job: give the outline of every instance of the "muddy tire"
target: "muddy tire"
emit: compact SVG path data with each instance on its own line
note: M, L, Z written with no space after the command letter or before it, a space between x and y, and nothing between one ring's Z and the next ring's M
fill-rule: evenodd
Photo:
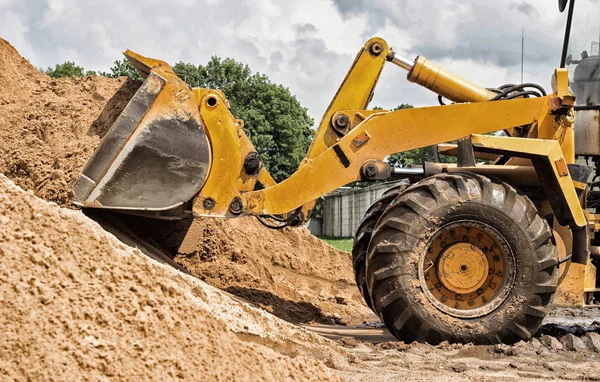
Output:
M365 261L368 247L371 237L372 232L377 222L389 204L404 190L409 186L403 184L391 188L383 194L369 207L361 221L355 235L352 250L352 260L354 273L357 286L369 308L373 309L372 304L366 285Z
M540 327L558 284L558 257L551 230L547 222L540 217L534 205L528 198L506 183L470 173L436 175L417 183L398 196L389 206L380 218L372 234L366 261L366 276L373 307L387 327L397 338L406 342L418 341L434 344L444 341L484 344L495 343L512 343L530 338Z

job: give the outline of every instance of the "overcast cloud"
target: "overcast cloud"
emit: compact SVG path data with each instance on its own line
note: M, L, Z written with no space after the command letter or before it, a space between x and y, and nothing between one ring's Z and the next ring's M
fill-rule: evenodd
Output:
M273 81L287 86L309 110L310 114L318 121L338 87L359 49L372 36L382 36L398 53L411 59L420 54L463 76L484 86L497 86L504 83L520 81L521 27L525 27L525 82L538 82L548 89L553 68L558 66L564 28L564 14L559 14L555 0L450 1L446 0L305 0L301 1L273 0L108 0L100 1L78 0L0 0L0 37L5 38L38 68L70 60L90 70L107 70L126 48L172 63L183 61L197 64L207 62L210 56L231 57L270 77ZM389 109L403 102L420 106L436 104L436 95L405 80L406 72L389 64L384 70L372 103Z

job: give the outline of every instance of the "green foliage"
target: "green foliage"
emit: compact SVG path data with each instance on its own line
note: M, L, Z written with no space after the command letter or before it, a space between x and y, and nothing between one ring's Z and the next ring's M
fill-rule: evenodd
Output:
M338 238L323 236L318 236L320 239L324 241L331 246L340 250L348 252L352 252L353 240L353 238Z
M81 66L77 66L74 62L67 61L61 64L56 64L54 70L50 67L46 70L42 72L53 78L61 78L74 76L77 77L84 77L84 70Z
M273 83L264 75L252 73L248 66L229 58L223 59L213 56L207 64L197 66L187 63L180 62L173 66L174 71L191 86L222 90L229 100L232 114L245 122L244 130L261 155L267 169L276 181L281 181L294 172L306 153L314 133L311 127L314 121L309 116L307 111L291 93L288 88Z
M314 133L312 129L313 119L309 117L307 111L291 93L288 88L273 83L264 75L252 73L248 66L228 58L224 60L214 56L207 64L198 66L181 62L172 67L176 73L191 86L222 90L229 100L232 114L245 122L244 130L261 155L266 167L277 182L282 181L295 171L306 153ZM115 61L109 72L100 72L99 75L111 78L127 76L133 79L141 79L133 66L125 59ZM84 75L84 69L72 62L66 62L44 72L55 78ZM87 75L96 75L96 72L87 72Z
M101 72L100 75L105 77L112 78L117 78L122 76L126 76L132 79L141 79L140 75L139 75L134 67L130 63L127 59L123 58L122 60L118 60L114 61L114 65L110 68L109 72Z
M426 147L388 155L387 159L388 163L395 167L409 167L413 165L420 165L426 162L435 162L433 146ZM452 163L456 161L457 158L440 156L440 161L446 163ZM403 103L394 108L393 110L398 110L402 109L413 108L412 105ZM374 107L373 110L380 110L381 108Z
M54 69L48 67L48 70L38 69L42 72L53 78L77 77L90 76L95 76L98 74L94 71L84 71L83 67L77 65L73 62L67 61L62 64L56 64Z

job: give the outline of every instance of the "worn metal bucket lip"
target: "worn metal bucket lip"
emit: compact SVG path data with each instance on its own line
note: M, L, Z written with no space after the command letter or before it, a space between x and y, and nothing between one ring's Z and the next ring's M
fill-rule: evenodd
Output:
M182 206L185 202L182 201L170 206L157 208L145 207L147 208L133 207L107 206L104 206L99 204L89 203L73 200L72 203L73 204L80 207L91 207L99 209L121 210L126 211L167 211Z

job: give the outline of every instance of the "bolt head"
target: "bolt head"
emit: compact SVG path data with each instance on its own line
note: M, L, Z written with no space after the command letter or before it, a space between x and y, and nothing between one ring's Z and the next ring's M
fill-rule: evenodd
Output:
M343 114L341 114L336 117L335 122L337 126L342 128L346 127L349 123L349 119L347 115Z
M204 199L203 204L204 209L208 210L212 210L214 208L215 204L215 203L214 199L213 199L209 197L209 198Z
M379 55L383 50L383 46L379 43L375 42L377 43L373 43L370 48L370 52L375 55Z

